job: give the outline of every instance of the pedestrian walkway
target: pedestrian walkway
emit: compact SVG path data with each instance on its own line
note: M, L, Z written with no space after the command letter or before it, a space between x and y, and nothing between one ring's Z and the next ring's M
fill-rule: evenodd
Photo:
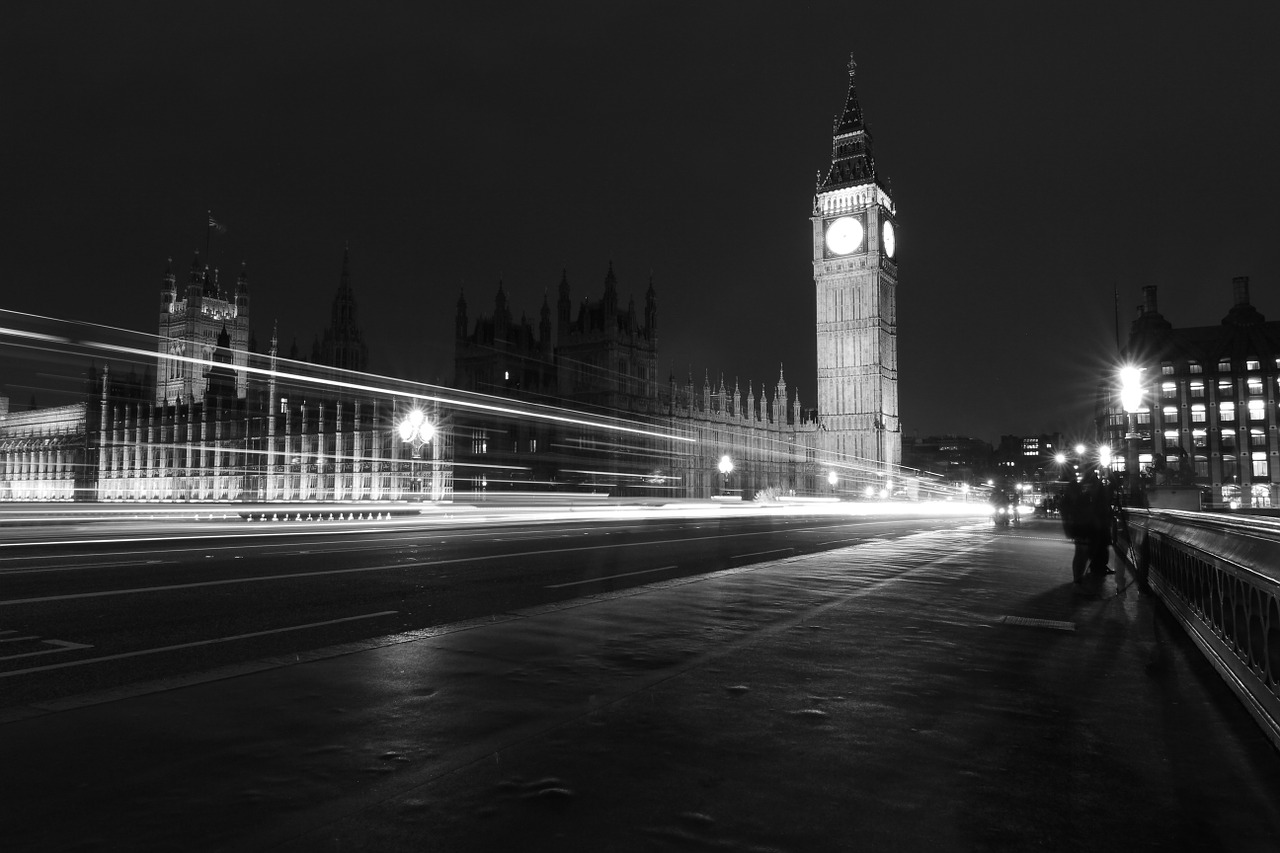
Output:
M1122 850L1275 851L1280 843L1280 756L1171 620L1123 574L1071 584L1071 547L1053 521L999 532L985 525L862 545L573 601L406 637L380 647L0 725L7 788L7 850L568 851Z

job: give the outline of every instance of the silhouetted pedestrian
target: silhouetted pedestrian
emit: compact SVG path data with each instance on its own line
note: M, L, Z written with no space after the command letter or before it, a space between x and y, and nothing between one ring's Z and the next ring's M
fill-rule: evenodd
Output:
M1090 471L1083 479L1081 485L1085 510L1083 520L1087 531L1089 568L1093 573L1101 575L1109 573L1108 558L1112 535L1113 512L1111 491L1106 482L1100 479L1096 471Z
M1074 552L1072 565L1073 583L1081 584L1090 552L1089 529L1087 524L1088 506L1082 487L1072 473L1058 500L1058 510L1061 517L1065 535L1074 542Z

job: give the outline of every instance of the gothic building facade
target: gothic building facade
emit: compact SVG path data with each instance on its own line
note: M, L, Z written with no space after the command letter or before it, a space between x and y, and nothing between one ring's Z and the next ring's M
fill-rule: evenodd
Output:
M515 322L508 306L504 283L498 285L492 314L470 319L465 299L459 298L455 326L455 388L525 404L517 411L456 414L453 462L458 493L482 494L502 490L575 490L621 495L663 497L707 497L727 492L750 498L761 492L813 494L818 487L817 423L800 408L798 393L793 398L782 375L771 389L712 381L677 383L674 376L658 381L657 296L651 279L640 311L632 298L625 309L620 308L617 277L610 263L599 299L574 302L566 273L561 274L553 329L549 299L544 297L536 330L526 316ZM721 475L718 464L726 456L733 462L734 472Z
M162 406L172 402L204 398L208 363L216 347L219 335L225 330L230 338L232 358L237 367L244 368L248 359L250 334L249 319L249 290L247 273L243 266L238 276L232 298L228 299L219 284L217 271L202 264L198 251L190 269L185 287L179 292L171 260L161 285L157 344L158 356L155 403ZM244 397L247 392L247 377L242 369L237 375L237 397Z
M197 255L181 300L171 268L162 283L158 362L153 385L150 371L93 370L82 403L13 413L0 396L0 500L43 500L288 502L447 499L452 489L447 435L419 448L401 440L396 429L410 407L392 397L338 390L331 381L339 370L364 370L368 355L358 326L347 256L319 364L280 359L274 333L269 354L254 353L250 347L248 283L242 269L231 301L222 298L215 272L202 265Z
M818 407L825 455L856 464L868 462L888 472L901 463L901 430L898 411L896 292L897 282L897 213L888 182L878 172L856 88L856 64L849 60L849 87L843 111L833 124L832 163L818 181L811 219L817 318Z

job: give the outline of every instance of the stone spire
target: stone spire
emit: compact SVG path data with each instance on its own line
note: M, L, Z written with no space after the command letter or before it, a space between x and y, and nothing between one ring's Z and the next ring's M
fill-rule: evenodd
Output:
M459 339L466 338L468 331L468 325L467 304L461 288L460 289L455 320L455 337Z
M358 324L358 311L351 280L349 246L345 246L339 286L332 305L330 326L324 332L323 340L319 345L320 360L330 366L348 370L363 371L367 368L367 347Z
M247 273L247 263L243 261L237 280L235 290L235 303L238 316L247 316L249 312L249 289Z
M872 141L864 121L856 90L856 64L851 56L848 66L849 72L849 87L843 112L833 123L833 144L832 163L825 176L819 183L819 190L828 190L843 186L878 182L872 149Z
M656 340L658 326L657 321L656 295L653 283L652 272L650 276L649 286L646 293L644 323L645 329L645 335L651 340Z
M617 280L610 260L604 284L603 307L606 319L606 328L608 328L608 318L616 317L617 311Z
M170 256L168 263L163 279L161 289L161 311L167 313L173 309L171 307L176 300L176 277L172 268L172 259Z

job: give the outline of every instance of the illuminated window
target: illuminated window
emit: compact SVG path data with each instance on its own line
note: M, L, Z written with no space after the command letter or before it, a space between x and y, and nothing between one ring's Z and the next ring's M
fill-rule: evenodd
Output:
M1176 399L1177 395L1177 384L1174 382L1164 382L1161 387L1162 393L1162 397L1166 399Z
M1265 401L1260 400L1249 400L1247 404L1249 421L1260 421L1265 419Z
M1162 411L1163 411L1164 421L1170 424L1176 423L1178 418L1178 408L1175 406L1165 406Z
M1205 390L1204 383L1199 381L1191 381L1189 388L1191 398L1203 398L1205 395Z
M1191 421L1194 423L1202 423L1206 422L1206 408L1204 404L1194 404L1191 408Z
M1249 377L1247 380L1247 393L1252 396L1261 396L1263 393L1263 381L1261 377Z
M1250 445L1253 447L1266 447L1266 436L1264 431L1260 428L1255 427L1250 429Z
M1201 455L1194 456L1194 473L1196 477L1204 478L1208 476L1208 457Z
M1228 379L1218 380L1217 387L1219 398L1235 396L1234 392L1235 388L1234 382Z
M1195 374L1203 373L1203 367L1198 363L1193 361L1188 363L1188 372ZM1278 365L1280 367L1280 359L1277 359Z
M1207 432L1203 429L1196 429L1192 431L1193 446L1197 448L1205 448L1207 445Z
M1163 435L1166 445L1176 445L1178 441L1178 431L1176 430L1168 430L1164 431Z
M1232 422L1236 419L1235 403L1231 401L1224 401L1219 404L1219 420L1222 422Z
M1251 360L1246 361L1246 370L1253 371L1260 370L1260 362L1257 360Z
M1267 455L1265 451L1252 453L1252 476L1255 478L1265 478L1269 476Z
M1223 359L1218 362L1217 368L1219 373L1229 373L1231 370L1231 363L1229 359Z
M1234 450L1236 439L1236 433L1234 429L1223 429L1221 432L1221 439L1223 448L1227 450Z
M1136 422L1140 425L1151 425L1151 413L1149 409L1144 409L1136 413Z
M1164 362L1161 366L1161 373L1164 375L1170 375L1174 374L1174 367L1172 363L1168 362Z

